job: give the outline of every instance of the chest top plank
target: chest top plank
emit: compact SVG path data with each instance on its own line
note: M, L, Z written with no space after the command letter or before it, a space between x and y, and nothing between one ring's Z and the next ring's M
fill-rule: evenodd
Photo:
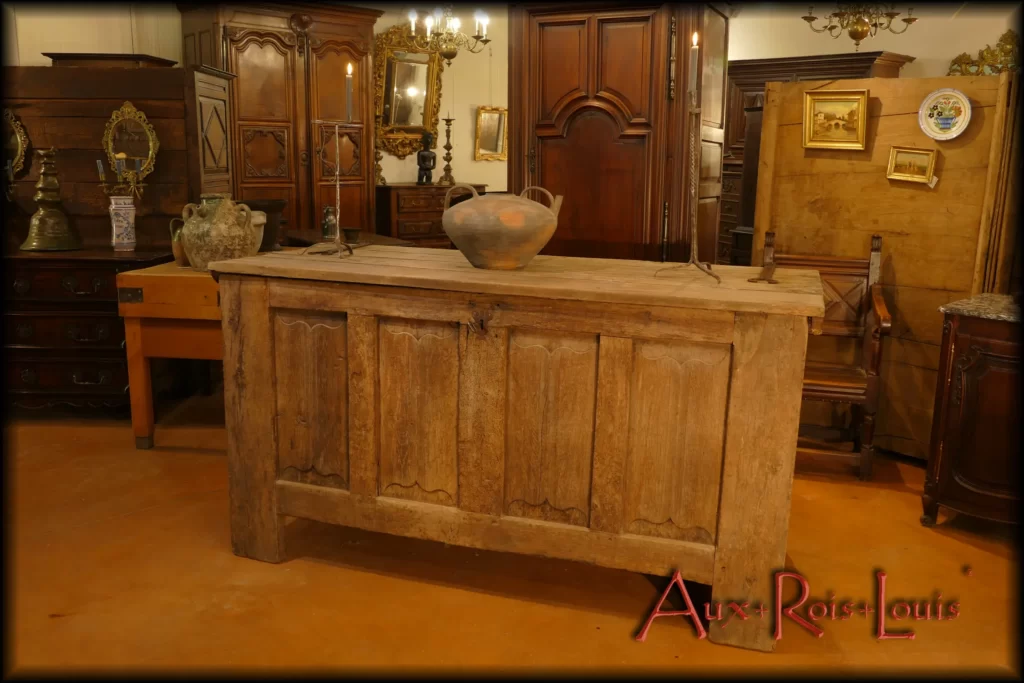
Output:
M350 256L273 253L209 264L214 277L225 274L404 287L485 294L514 295L563 300L662 306L784 315L822 316L824 312L823 290L818 272L799 269L777 269L774 276L778 284L747 281L759 274L759 268L715 265L714 270L723 279L720 283L691 266L660 262L544 256L538 256L521 271L498 271L475 269L458 251L443 249L414 249L373 245L358 250Z

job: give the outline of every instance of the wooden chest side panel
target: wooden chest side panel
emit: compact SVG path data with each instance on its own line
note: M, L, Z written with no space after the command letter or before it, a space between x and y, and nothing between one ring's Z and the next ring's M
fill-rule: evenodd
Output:
M625 531L636 534L713 544L716 534L731 350L727 345L638 340L634 343L632 385L630 407L628 460L625 481Z
M598 337L536 330L514 329L510 335L508 358L508 397L506 431L504 512L509 515L584 526L589 524L590 490L598 352ZM490 381L482 376L474 381Z
M379 495L397 497L450 506L456 505L458 492L457 439L459 380L458 326L451 323L384 318L379 321L379 366L380 472Z
M274 313L274 330L275 370L277 379L278 471L282 480L348 489L349 479L348 434L347 319L342 315L280 310Z

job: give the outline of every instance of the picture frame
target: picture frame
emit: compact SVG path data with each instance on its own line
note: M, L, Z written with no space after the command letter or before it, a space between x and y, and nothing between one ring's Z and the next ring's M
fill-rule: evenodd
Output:
M477 110L474 155L475 161L498 160L507 160L508 122L508 109L500 107L479 106Z
M929 184L933 176L937 150L897 146L891 146L889 160L886 175L887 179Z
M810 149L866 150L866 128L868 89L859 90L820 90L806 91L804 95L803 134L803 147Z

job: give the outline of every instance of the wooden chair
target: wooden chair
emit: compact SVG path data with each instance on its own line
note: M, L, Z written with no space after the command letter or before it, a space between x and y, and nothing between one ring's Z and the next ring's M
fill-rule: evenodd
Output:
M873 454L874 423L879 401L879 374L884 336L890 333L891 321L879 284L881 259L881 235L872 235L870 256L867 260L776 253L774 249L774 232L765 234L763 265L773 264L780 268L805 268L819 271L825 298L825 314L813 333L829 336L861 338L862 342L858 364L851 366L810 361L806 363L803 387L803 399L850 404L852 413L851 433L854 444L854 452L814 448L798 448L798 463L806 463L821 459L845 459L859 465L860 479L870 479Z

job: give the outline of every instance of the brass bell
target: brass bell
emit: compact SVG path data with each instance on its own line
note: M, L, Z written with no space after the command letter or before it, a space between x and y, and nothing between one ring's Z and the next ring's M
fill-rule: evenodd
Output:
M69 224L68 217L61 208L60 190L55 163L56 149L52 148L48 150L35 150L42 160L39 179L35 186L37 191L33 198L38 207L30 220L28 236L19 249L27 251L61 251L76 250L82 247L80 236Z

